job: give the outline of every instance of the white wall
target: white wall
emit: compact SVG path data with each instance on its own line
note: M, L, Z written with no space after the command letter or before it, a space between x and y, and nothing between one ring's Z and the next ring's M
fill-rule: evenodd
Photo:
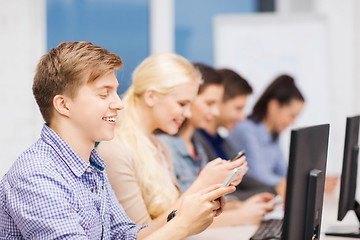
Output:
M235 15L219 15L214 22L216 67L227 67L235 70L252 84L254 92L250 97L245 111L249 114L256 101L270 82L276 77L285 73L294 77L306 100L304 109L293 127L306 126L330 122L331 104L329 80L328 51L328 30L326 22L323 17L306 14L289 15L267 14L259 14L243 15L237 14ZM290 128L281 135L282 146L285 157L288 157L290 137Z
M42 124L42 120L36 104L33 97L31 88L36 65L41 55L45 52L46 46L46 41L45 0L0 0L0 7L0 107L1 111L0 126L0 150L1 154L0 177L4 175L21 152L35 142L39 135Z
M345 129L345 120L347 116L355 115L360 113L360 104L358 94L359 90L359 77L355 67L359 65L360 61L356 57L356 52L359 51L360 44L356 40L356 36L359 32L358 15L360 14L357 0L348 0L344 1L330 0L317 0L314 6L314 12L321 14L326 18L329 26L329 65L330 63L329 79L331 103L331 132L329 157L333 160L332 165L341 171Z

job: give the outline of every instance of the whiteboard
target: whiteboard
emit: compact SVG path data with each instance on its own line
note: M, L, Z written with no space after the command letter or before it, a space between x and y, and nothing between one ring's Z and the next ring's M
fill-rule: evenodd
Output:
M215 64L217 68L229 68L239 73L254 87L254 93L249 98L245 112L249 114L255 102L266 87L276 76L285 73L294 77L297 84L304 96L306 101L304 109L294 125L287 129L281 137L282 148L287 160L290 136L290 128L326 123L330 122L331 111L330 90L327 31L326 21L322 17L310 15L290 16L284 16L273 14L257 14L255 15L217 15L214 19L214 42Z

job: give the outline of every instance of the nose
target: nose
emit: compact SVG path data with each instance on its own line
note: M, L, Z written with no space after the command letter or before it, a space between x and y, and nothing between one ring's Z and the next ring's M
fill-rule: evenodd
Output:
M212 111L213 116L219 116L220 114L220 110L218 105L214 105L216 106L213 106Z
M120 110L124 108L124 105L122 101L117 93L115 93L113 98L110 104L110 108L114 110Z
M185 106L184 113L183 114L185 118L190 118L192 115L190 106L186 107Z

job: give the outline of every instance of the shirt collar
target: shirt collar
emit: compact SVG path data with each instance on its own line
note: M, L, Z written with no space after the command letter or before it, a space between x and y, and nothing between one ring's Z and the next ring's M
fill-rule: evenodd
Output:
M198 129L195 131L198 131L210 142L215 146L221 145L224 141L224 140L219 134L213 135L209 134L209 133L202 129Z
M273 137L268 131L265 124L262 121L261 123L257 123L258 127L260 133L261 139L263 143L270 143L276 141Z
M170 139L173 143L173 147L178 151L181 156L190 158L194 161L195 161L194 157L190 155L187 148L186 147L185 143L181 137L179 136L171 136ZM200 144L196 139L192 138L192 141L194 145L197 156L199 154L198 151L200 148Z
M173 145L181 155L186 157L190 156L190 155L183 140L180 136L175 136L171 137L171 138L174 143Z
M93 149L91 153L89 161L91 166L95 167L96 169L100 171L104 171L104 170L106 166L106 165L99 155L95 149Z
M73 173L78 177L79 177L91 166L98 170L103 171L105 167L105 165L102 160L94 149L92 151L90 157L90 164L88 164L64 141L55 131L45 124L44 125L41 134L41 139L53 149L56 153L66 164Z

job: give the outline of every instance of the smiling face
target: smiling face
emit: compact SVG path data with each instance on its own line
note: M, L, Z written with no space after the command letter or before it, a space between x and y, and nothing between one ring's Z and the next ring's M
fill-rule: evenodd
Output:
M247 117L246 116L243 111L246 105L248 95L239 95L226 101L221 103L220 106L220 114L217 118L218 126L222 126L229 130L229 131L233 130L236 125L239 121L243 120Z
M122 109L123 105L117 93L118 83L114 71L111 71L93 82L84 84L80 87L75 97L68 100L69 117L74 128L77 132L73 134L79 134L83 138L92 142L106 140L111 140L114 136L115 119L117 116L117 111Z
M215 117L219 115L219 105L222 99L223 94L224 90L223 86L218 84L210 84L198 95L191 106L192 116L189 120L190 124L197 128L207 128L211 121L213 121Z
M170 93L166 95L162 95L155 93L154 102L152 111L153 127L155 129L160 129L168 134L173 135L177 133L181 125L185 119L191 117L191 111L190 107L196 96L198 91L199 83L197 82L188 82L177 87Z

